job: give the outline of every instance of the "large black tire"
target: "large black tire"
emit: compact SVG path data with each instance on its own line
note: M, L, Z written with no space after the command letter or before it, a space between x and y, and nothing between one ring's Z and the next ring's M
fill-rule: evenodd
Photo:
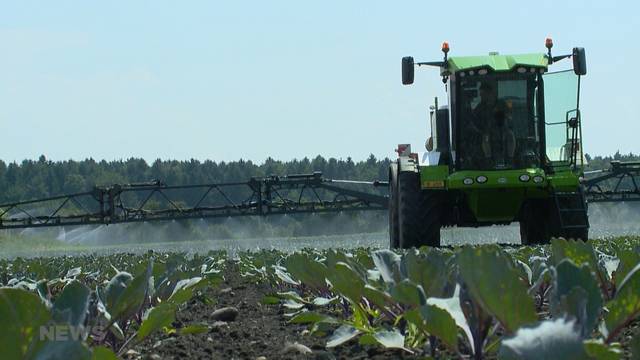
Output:
M548 202L544 201L531 201L524 204L520 220L520 226L521 244L525 245L546 244L550 242L551 235L549 227L549 212L550 210Z
M440 246L440 231L444 208L443 203L444 194L435 190L421 190L419 179L419 174L412 172L400 172L398 175L398 185L397 189L398 197L398 211L399 247L405 248L419 247L423 245L436 247Z
M390 240L389 245L391 249L398 248L400 247L400 239L398 223L399 223L398 216L399 218L398 209L398 170L398 165L395 163L391 163L389 170L389 238Z

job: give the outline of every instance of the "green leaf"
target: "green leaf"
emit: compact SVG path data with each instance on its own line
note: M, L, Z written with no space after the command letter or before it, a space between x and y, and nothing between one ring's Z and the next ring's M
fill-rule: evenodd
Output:
M182 304L190 300L193 295L193 291L199 287L199 285L205 282L202 277L196 277L189 279L184 279L177 282L170 297L169 297L167 301L172 303L178 305Z
M621 359L623 354L620 348L612 346L608 346L600 341L594 340L585 340L584 343L584 347L586 352L591 359L598 360L616 360Z
M394 284L401 280L400 271L400 256L394 252L387 249L379 250L372 253L372 259L375 265L379 271L385 283L390 284Z
M176 304L171 303L164 303L151 309L146 313L147 317L143 321L136 335L137 340L141 341L153 332L162 328L170 326L175 319Z
M607 338L606 342L609 343L625 325L629 323L640 315L640 264L638 264L626 277L622 282L617 291L614 299L607 304L608 312L605 317L605 321L607 333Z
M45 304L49 307L51 306L51 296L47 280L41 280L36 284L36 289L38 294Z
M371 326L369 320L369 316L365 309L361 305L360 303L351 303L351 309L353 312L353 325L360 329L366 329L367 331L371 329Z
M359 337L358 342L361 345L369 345L369 346L373 345L377 345L379 344L375 337L372 335L374 334L366 333Z
M532 289L538 283L544 282L543 276L548 273L549 269L549 265L547 264L548 258L540 256L532 256L529 260L529 264L532 271L531 285Z
M620 250L617 254L619 261L618 266L613 277L615 283L618 287L628 274L636 265L640 263L640 252L629 250Z
M329 272L335 267L337 263L341 262L346 264L362 278L366 278L367 270L364 266L356 261L348 254L343 251L337 251L333 249L328 249L325 254L325 263Z
M13 288L26 290L31 291L35 291L37 287L37 283L36 283L29 279L25 280L20 281L13 285Z
M77 267L68 270L65 276L65 278L74 278L81 274L81 267Z
M114 352L110 349L103 346L97 346L92 349L93 354L92 356L92 360L118 360L118 358Z
M261 301L262 304L269 305L275 305L280 303L280 298L275 296L271 296L267 295L266 297L265 295Z
M97 346L92 349L93 354L92 356L92 360L118 360L118 358L114 352L110 349L103 346Z
M609 286L606 283L606 272L601 266L593 246L590 242L585 242L578 240L552 239L551 243L552 253L551 260L556 267L560 262L566 258L570 259L578 266L585 264L589 266L596 276L601 289L605 289Z
M354 303L358 303L362 299L364 288L364 282L357 272L355 272L347 263L337 262L334 269L328 273L328 279L333 287L333 291L349 299Z
M0 288L0 319L2 319L2 325L0 328L0 347L3 358L12 359L19 359L28 357L27 354L34 354L39 345L40 327L45 325L50 319L50 315L48 310L37 295L20 289L4 288Z
M383 309L390 305L395 303L390 295L368 284L363 288L363 295L370 303L375 305L381 309Z
M551 258L553 265L558 265L563 260L567 258L573 261L576 265L580 266L587 263L594 271L598 262L592 245L588 242L584 242L580 240L568 240L556 238L551 240L551 246L552 254Z
M467 246L460 251L457 256L457 262L461 278L463 279L474 301L480 304L485 311L498 319L508 333L512 333L517 329L525 324L532 323L537 320L533 299L528 295L526 286L520 279L518 270L514 268L508 257L498 248L494 246L473 247Z
M467 320L460 304L460 286L456 285L454 295L450 298L427 298L427 304L435 306L446 311L451 317L459 328L463 330L473 352L475 353L473 336Z
M304 303L304 299L297 293L294 291L290 291L286 292L280 292L274 295L282 299L287 300L292 300L298 302Z
M569 321L561 319L543 321L532 326L525 327L518 329L514 336L503 340L498 355L498 359L503 360L521 360L554 359L579 360L588 359L580 334L573 321Z
M328 334L335 330L335 324L322 322L317 322L312 325L310 329L310 333L318 337L323 337L328 336Z
M300 303L296 301L290 299L286 299L283 304L283 306L289 309L302 309L305 305L304 303Z
M319 322L334 323L339 323L336 319L329 316L313 312L306 311L301 313L300 313L295 316L289 320L289 323L304 324L315 323Z
M119 296L115 302L112 309L107 308L112 317L112 323L120 319L127 319L134 314L139 311L147 296L153 265L152 260L149 260L145 271L137 275Z
M321 297L317 297L312 300L313 305L323 307L321 306L326 306L330 304L335 302L338 298L338 297L329 298Z
M76 280L73 280L65 286L61 293L55 301L52 309L52 313L54 320L74 326L78 326L84 324L89 306L91 290L88 287Z
M456 351L458 347L457 336L457 326L455 321L448 311L441 308L435 305L425 305L420 308L420 313L424 321L424 329L430 334L437 337L452 350Z
M553 279L550 268L544 268L535 281L530 287L528 290L528 294L533 297L539 290L542 286L542 285L546 285L549 286L552 282Z
M100 317L104 319L107 323L111 324L109 330L116 338L120 340L124 340L124 334L122 330L117 323L111 321L112 319L111 314L107 310L104 304L100 298L98 290L100 287L96 288L96 292L98 292L98 301L96 305L96 309Z
M565 259L558 264L556 268L555 285L550 301L552 315L559 317L566 313L577 319L583 338L586 338L590 336L597 323L603 304L602 296L596 280L593 275L590 267L586 263L579 267L573 263L570 259Z
M300 282L293 279L292 279L290 274L286 272L283 268L276 266L274 266L274 274L281 280L285 283L296 286L300 285Z
M382 330L383 331L378 331L373 334L374 339L386 348L393 348L404 349L404 343L405 337L397 330L390 331Z
M190 325L179 329L179 335L198 334L205 333L209 331L209 328L205 325L200 325L196 324L194 325Z
M112 309L115 303L133 279L133 277L130 273L126 272L119 272L110 280L105 289L104 294L103 301L107 309Z
M423 253L418 253L412 249L407 252L402 258L400 267L403 278L408 278L413 282L422 286L424 292L427 297L441 297L446 296L444 289L448 280L447 277L450 272L446 271L447 267L447 260L450 256L437 249L430 249Z
M599 259L603 269L604 269L608 280L613 281L614 279L614 275L616 271L620 264L620 259L617 257L598 252Z
M359 335L361 331L349 325L343 325L334 331L334 332L328 340L326 347L329 348L335 347L344 343L354 338Z
M640 334L636 333L634 337L632 339L630 344L632 357L632 360L640 360Z
M426 297L421 287L413 283L409 280L405 279L395 285L391 288L390 293L393 299L406 306L417 307L426 304Z
M323 264L310 257L310 255L303 253L295 253L284 259L284 265L289 273L295 278L307 286L315 290L322 289L326 289L327 287L325 280L327 272L327 267Z
M41 347L35 357L35 360L47 360L68 359L89 360L92 358L92 354L85 344L80 341L56 341L54 340L45 342L42 348Z
M532 284L533 276L533 272L529 265L522 261L517 259L515 259L515 263L517 267L520 271L521 273L521 278L525 279L527 282L528 287Z

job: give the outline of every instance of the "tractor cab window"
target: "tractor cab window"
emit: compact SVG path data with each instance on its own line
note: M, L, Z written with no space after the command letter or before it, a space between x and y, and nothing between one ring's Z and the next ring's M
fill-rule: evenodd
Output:
M458 81L458 118L460 129L458 140L458 165L460 169L473 170L508 169L533 167L540 165L540 135L538 129L534 94L537 82L535 74L518 75L510 74L500 74L461 78Z
M579 86L578 76L571 70L556 72L544 74L545 131L546 137L546 155L551 162L556 163L568 163L568 162L581 164L582 160L582 152L580 148L579 123L575 123L574 127L571 126L573 119L579 120L578 101L577 95Z

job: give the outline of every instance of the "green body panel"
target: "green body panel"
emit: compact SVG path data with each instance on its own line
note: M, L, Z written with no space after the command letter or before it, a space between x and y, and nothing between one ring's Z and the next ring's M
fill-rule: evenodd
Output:
M580 185L579 178L576 174L568 170L566 171L558 171L553 175L548 177L550 185L554 190L559 191L577 191Z
M520 175L527 174L532 178L536 176L546 177L544 171L540 169L521 169L523 170L483 171L461 171L453 173L448 178L447 189L477 189L498 188L502 189L525 188L537 187L544 188L547 184L546 179L542 183L536 184L531 180L527 182L523 182L519 180ZM476 182L475 179L481 175L488 177L487 182L481 184ZM465 178L470 178L475 181L470 185L465 185L463 182Z
M452 73L463 70L482 68L488 67L496 71L512 71L516 66L537 67L546 69L548 65L548 60L545 54L539 53L534 54L506 55L471 56L455 57L450 57L448 60L448 70Z
M420 181L422 189L446 189L446 182L449 175L449 167L446 165L440 165L438 166L426 166L420 168Z
M544 170L537 168L510 170L466 171L460 171L449 174L449 166L419 166L418 170L420 174L422 189L434 189L424 185L431 181L444 181L445 190L460 192L464 194L469 208L479 222L488 223L501 223L514 221L517 217L524 201L531 199L548 199L554 191L565 191L576 192L579 187L579 180L577 175L568 169L564 171L557 171L552 175L546 175ZM486 176L488 180L484 183L477 183L476 178L481 175ZM542 176L545 180L537 184L533 182L533 176ZM524 174L530 175L530 180L526 182L520 181L519 177ZM473 183L467 186L463 183L465 178L475 179Z
M505 189L493 188L482 190L464 190L468 200L468 205L471 211L479 222L512 222L518 215L523 202L526 198L526 188L517 188Z
M469 208L479 222L511 222L517 217L524 201L531 198L544 198L548 196L547 179L543 170L533 168L528 169L493 171L461 171L453 173L448 177L447 190L458 190L464 193ZM487 176L487 181L481 184L475 180L480 175ZM524 174L530 175L530 180L526 182L519 181L519 177ZM532 180L534 176L541 176L546 179L540 183L536 183ZM465 185L463 182L465 178L475 179L471 185Z

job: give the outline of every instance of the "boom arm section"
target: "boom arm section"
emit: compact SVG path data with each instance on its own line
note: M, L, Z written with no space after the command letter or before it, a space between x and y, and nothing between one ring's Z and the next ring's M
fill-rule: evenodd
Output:
M640 201L640 190L638 186L640 179L640 162L628 162L612 161L610 169L585 172L586 179L583 181L586 191L585 193L589 202L613 202Z
M320 172L305 174L252 178L246 182L234 182L193 185L169 186L159 181L129 184L118 184L107 186L97 186L91 191L28 201L15 202L0 205L0 229L123 223L132 222L241 216L333 212L375 210L387 210L388 197L384 192L387 186L385 181L369 182L325 179ZM363 190L381 186L383 191L372 192Z
M169 186L159 181L93 187L91 191L32 200L0 204L0 229L7 229L120 223L204 218L278 215L304 213L324 213L350 211L388 210L388 181L365 181L335 180L323 178L320 172L305 174L253 178L245 182L228 182L192 185ZM585 194L589 202L609 202L640 201L640 190L638 186L640 173L640 162L629 162L623 163L614 161L609 169L585 173Z

